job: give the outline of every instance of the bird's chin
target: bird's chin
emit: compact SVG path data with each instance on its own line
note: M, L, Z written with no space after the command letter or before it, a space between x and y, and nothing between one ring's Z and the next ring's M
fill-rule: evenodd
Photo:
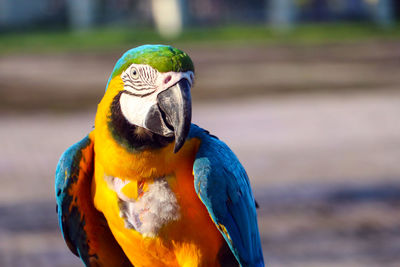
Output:
M169 137L161 135L160 135L145 128L138 126L133 126L134 130L130 133L130 137L131 143L135 144L135 148L140 150L141 149L157 149L165 147L173 143L175 139L173 135Z
M160 135L160 134L150 130L142 127L136 126L135 129L134 133L135 137L139 139L140 140L157 139L158 140L165 145L166 145L173 142L174 140L174 135L173 133L168 135Z

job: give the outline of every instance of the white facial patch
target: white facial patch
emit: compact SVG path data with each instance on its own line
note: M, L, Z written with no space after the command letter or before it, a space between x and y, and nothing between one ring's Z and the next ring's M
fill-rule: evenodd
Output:
M152 106L157 104L157 98L158 94L164 91L184 78L188 80L191 86L194 79L194 74L192 71L182 72L170 72L162 73L147 65L139 64L132 64L120 75L124 83L124 89L126 92L121 95L120 102L122 114L131 124L146 128L145 123L146 116ZM164 136L168 136L174 134L169 130L165 130Z
M149 184L147 189L145 192L141 192L136 200L128 197L121 192L122 188L132 181L123 180L116 177L107 177L110 187L116 192L119 199L120 215L124 220L126 228L134 229L145 236L154 237L163 226L168 223L180 219L179 206L176 197L170 188L165 178L160 178Z

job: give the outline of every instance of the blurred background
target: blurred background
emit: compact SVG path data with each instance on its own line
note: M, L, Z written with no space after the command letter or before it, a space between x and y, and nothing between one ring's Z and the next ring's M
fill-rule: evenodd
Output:
M264 256L268 266L400 266L400 23L400 2L394 0L78 0L0 0L0 266L83 266L64 244L57 222L54 193L54 174L58 158L65 149L83 137L92 129L97 104L103 95L107 79L116 61L124 51L135 46L148 43L172 44L190 54L196 66L196 82L193 91L193 121L227 142L245 166L260 206L258 213Z

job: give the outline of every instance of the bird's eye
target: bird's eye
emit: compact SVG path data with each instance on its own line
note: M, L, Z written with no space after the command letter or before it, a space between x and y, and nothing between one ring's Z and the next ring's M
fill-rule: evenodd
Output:
M131 70L131 78L136 79L139 77L139 73L137 69L134 67L132 67Z

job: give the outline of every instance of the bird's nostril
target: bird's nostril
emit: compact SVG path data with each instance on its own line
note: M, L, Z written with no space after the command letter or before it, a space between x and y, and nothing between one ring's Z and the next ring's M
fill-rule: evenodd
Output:
M169 74L164 80L164 84L166 84L171 80L171 76Z

